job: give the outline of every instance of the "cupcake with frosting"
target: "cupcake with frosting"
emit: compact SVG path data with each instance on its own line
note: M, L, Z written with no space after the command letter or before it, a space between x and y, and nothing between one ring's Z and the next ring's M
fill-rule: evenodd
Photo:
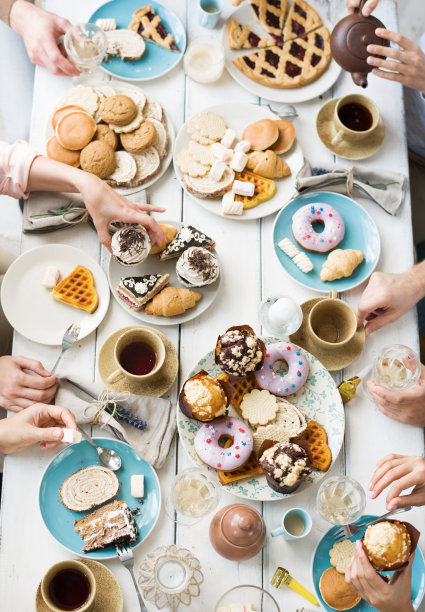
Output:
M148 256L151 249L151 244L149 236L144 227L140 226L128 226L119 230L113 234L111 243L113 258L122 265L129 266L136 265L145 261Z
M176 272L178 277L182 284L188 287L199 287L211 284L217 280L219 275L219 265L215 256L209 251L202 247L190 247L178 259L176 265Z

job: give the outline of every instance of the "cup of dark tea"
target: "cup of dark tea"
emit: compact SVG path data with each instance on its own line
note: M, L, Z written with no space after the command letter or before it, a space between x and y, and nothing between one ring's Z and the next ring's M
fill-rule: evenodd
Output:
M335 133L331 141L332 145L338 145L341 141L352 142L358 142L371 136L375 131L378 126L380 118L379 110L373 101L369 98L360 94L350 94L339 99L335 107L334 122Z
M166 353L164 343L155 330L143 327L137 327L126 331L119 337L115 344L114 353L115 362L117 369L108 376L107 381L110 383L116 382L119 378L125 377L134 381L144 382L150 379L159 372L164 362Z
M41 594L45 604L53 612L62 612L66 611L85 612L89 612L93 610L95 605L96 587L96 582L93 572L83 563L77 560L67 560L55 564L49 569L43 578L41 584Z

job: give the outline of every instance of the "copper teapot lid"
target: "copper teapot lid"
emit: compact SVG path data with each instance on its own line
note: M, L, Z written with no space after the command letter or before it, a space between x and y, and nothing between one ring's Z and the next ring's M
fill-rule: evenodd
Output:
M225 508L220 522L223 537L233 546L244 547L250 547L256 544L263 535L263 522L261 517L257 511L248 505L240 504L235 504Z

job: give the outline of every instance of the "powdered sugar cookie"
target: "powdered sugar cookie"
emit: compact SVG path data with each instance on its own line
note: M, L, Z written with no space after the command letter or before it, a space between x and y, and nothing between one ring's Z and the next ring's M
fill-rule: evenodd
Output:
M241 410L243 418L248 420L250 424L254 427L261 425L265 425L271 422L276 416L278 408L276 397L271 394L266 390L261 390L255 389L245 395L241 404Z
M153 144L159 154L160 158L166 157L167 151L167 140L168 142L167 130L162 122L152 118L148 120L154 125L157 134L156 139Z
M209 146L202 145L192 140L191 140L187 147L188 151L195 161L207 166L212 166L216 160L216 159L211 150L211 147Z
M152 118L162 122L163 118L163 108L159 103L155 101L147 100L147 101L143 110L144 116L147 118Z
M110 129L111 129L116 133L129 133L134 131L139 128L144 119L142 111L139 108L134 119L126 125L121 126L113 124L109 124Z
M176 156L176 163L182 172L194 178L206 176L209 170L210 166L202 164L194 159L191 154L188 146L185 146Z
M115 154L115 169L110 176L107 177L107 180L112 182L118 185L121 185L130 181L135 177L137 169L136 162L132 155L124 151L116 151Z
M117 87L116 92L120 94L125 95L131 98L139 109L143 111L146 104L147 100L145 93L141 90L137 89L118 89Z
M282 430L278 425L270 424L266 426L261 426L253 433L254 451L257 455L262 443L266 440L271 440L276 442L285 443L289 442L289 438L284 430Z
M227 126L223 118L219 115L210 111L202 111L187 122L187 130L190 135L191 134L198 132L203 136L215 141L219 140L224 136Z
M334 566L337 571L342 574L345 574L346 568L351 558L354 554L356 549L356 543L347 539L340 542L336 542L333 547L329 552L330 556L330 562L332 566Z
M91 87L79 85L70 90L66 96L62 101L61 106L70 105L76 105L81 107L93 117L99 106L99 97L95 90Z

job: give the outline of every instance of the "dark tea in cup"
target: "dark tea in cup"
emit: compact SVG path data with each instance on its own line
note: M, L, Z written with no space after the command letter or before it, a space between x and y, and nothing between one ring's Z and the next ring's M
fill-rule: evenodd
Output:
M91 592L90 582L84 573L76 569L70 568L66 568L56 573L52 578L49 585L49 595L52 603L61 610L68 611L79 610L89 599Z
M359 103L355 102L350 102L343 105L338 111L338 116L342 124L346 127L351 130L360 132L369 130L372 126L373 122L373 117L371 112L366 107Z
M122 368L131 374L139 376L149 374L154 368L156 364L157 358L155 351L148 343L140 341L134 341L125 346L122 350L120 356L119 361Z

